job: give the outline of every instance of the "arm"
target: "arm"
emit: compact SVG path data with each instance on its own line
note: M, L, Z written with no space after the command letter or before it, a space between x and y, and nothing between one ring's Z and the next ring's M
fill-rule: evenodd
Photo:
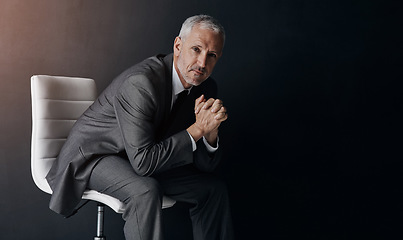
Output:
M154 173L166 170L175 167L191 163L193 162L193 155L191 143L187 131L182 131L164 140L157 142L155 138L156 132L156 114L162 106L158 106L156 94L152 85L145 77L141 76L133 76L128 80L123 83L115 97L114 102L114 106L126 152L133 168L139 175L144 175L148 176Z
M226 120L228 116L226 112L226 108L222 105L222 101L218 99L211 98L205 102L203 94L202 96L195 100L195 108L196 122L191 126L187 129L191 136L194 137L195 141L203 137L204 137L210 146L216 147L218 138L218 129L221 123ZM208 151L203 141L198 141L198 146L196 151L194 154L194 163L200 170L207 171L213 171L218 164L220 160L221 152L220 148L215 152L213 154Z

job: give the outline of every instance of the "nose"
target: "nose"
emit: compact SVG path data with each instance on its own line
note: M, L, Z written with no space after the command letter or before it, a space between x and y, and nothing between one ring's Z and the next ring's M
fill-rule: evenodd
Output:
M201 68L205 68L206 67L207 55L208 54L201 53L198 57L198 64Z

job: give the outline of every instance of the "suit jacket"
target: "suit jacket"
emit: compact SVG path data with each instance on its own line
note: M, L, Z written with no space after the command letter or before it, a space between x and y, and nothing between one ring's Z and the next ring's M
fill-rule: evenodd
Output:
M215 81L209 78L199 86L193 88L183 104L175 116L170 117L170 112L172 93L172 74L173 54L165 56L159 55L146 59L142 62L131 67L116 78L99 96L96 100L75 123L66 142L46 178L53 191L49 207L54 211L63 215L69 215L81 200L82 195L85 190L93 168L99 160L108 155L117 155L130 162L134 170L140 175L148 176L188 164L193 164L202 171L213 171L219 162L220 150L212 155L208 153L202 141L198 141L197 150L193 152L190 138L185 129L195 122L194 109L194 103L196 98L203 94L207 97L216 97L217 87Z

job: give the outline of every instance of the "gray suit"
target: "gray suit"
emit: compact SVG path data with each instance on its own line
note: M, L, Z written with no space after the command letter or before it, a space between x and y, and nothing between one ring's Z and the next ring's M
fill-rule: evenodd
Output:
M53 191L49 207L56 212L65 215L70 214L80 201L83 192L88 186L89 179L92 171L99 161L112 156L125 161L129 161L136 174L140 176L158 176L190 164L201 172L212 172L219 163L220 149L213 154L209 154L202 141L198 141L197 150L193 152L190 138L186 130L195 120L193 109L195 99L203 93L207 98L216 97L216 84L213 79L208 79L201 85L193 88L176 116L170 116L170 112L172 93L172 70L173 54L165 56L159 55L148 59L130 68L117 77L104 91L75 124L55 163L48 174L47 179Z

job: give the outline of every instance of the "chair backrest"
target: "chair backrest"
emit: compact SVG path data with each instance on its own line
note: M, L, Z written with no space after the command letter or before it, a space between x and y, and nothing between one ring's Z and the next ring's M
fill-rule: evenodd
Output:
M31 169L34 182L43 191L51 194L52 192L45 178L65 141L73 125L82 114L93 102L97 96L96 86L94 80L87 78L68 77L39 75L33 75L31 79L32 115L32 130L31 153Z

